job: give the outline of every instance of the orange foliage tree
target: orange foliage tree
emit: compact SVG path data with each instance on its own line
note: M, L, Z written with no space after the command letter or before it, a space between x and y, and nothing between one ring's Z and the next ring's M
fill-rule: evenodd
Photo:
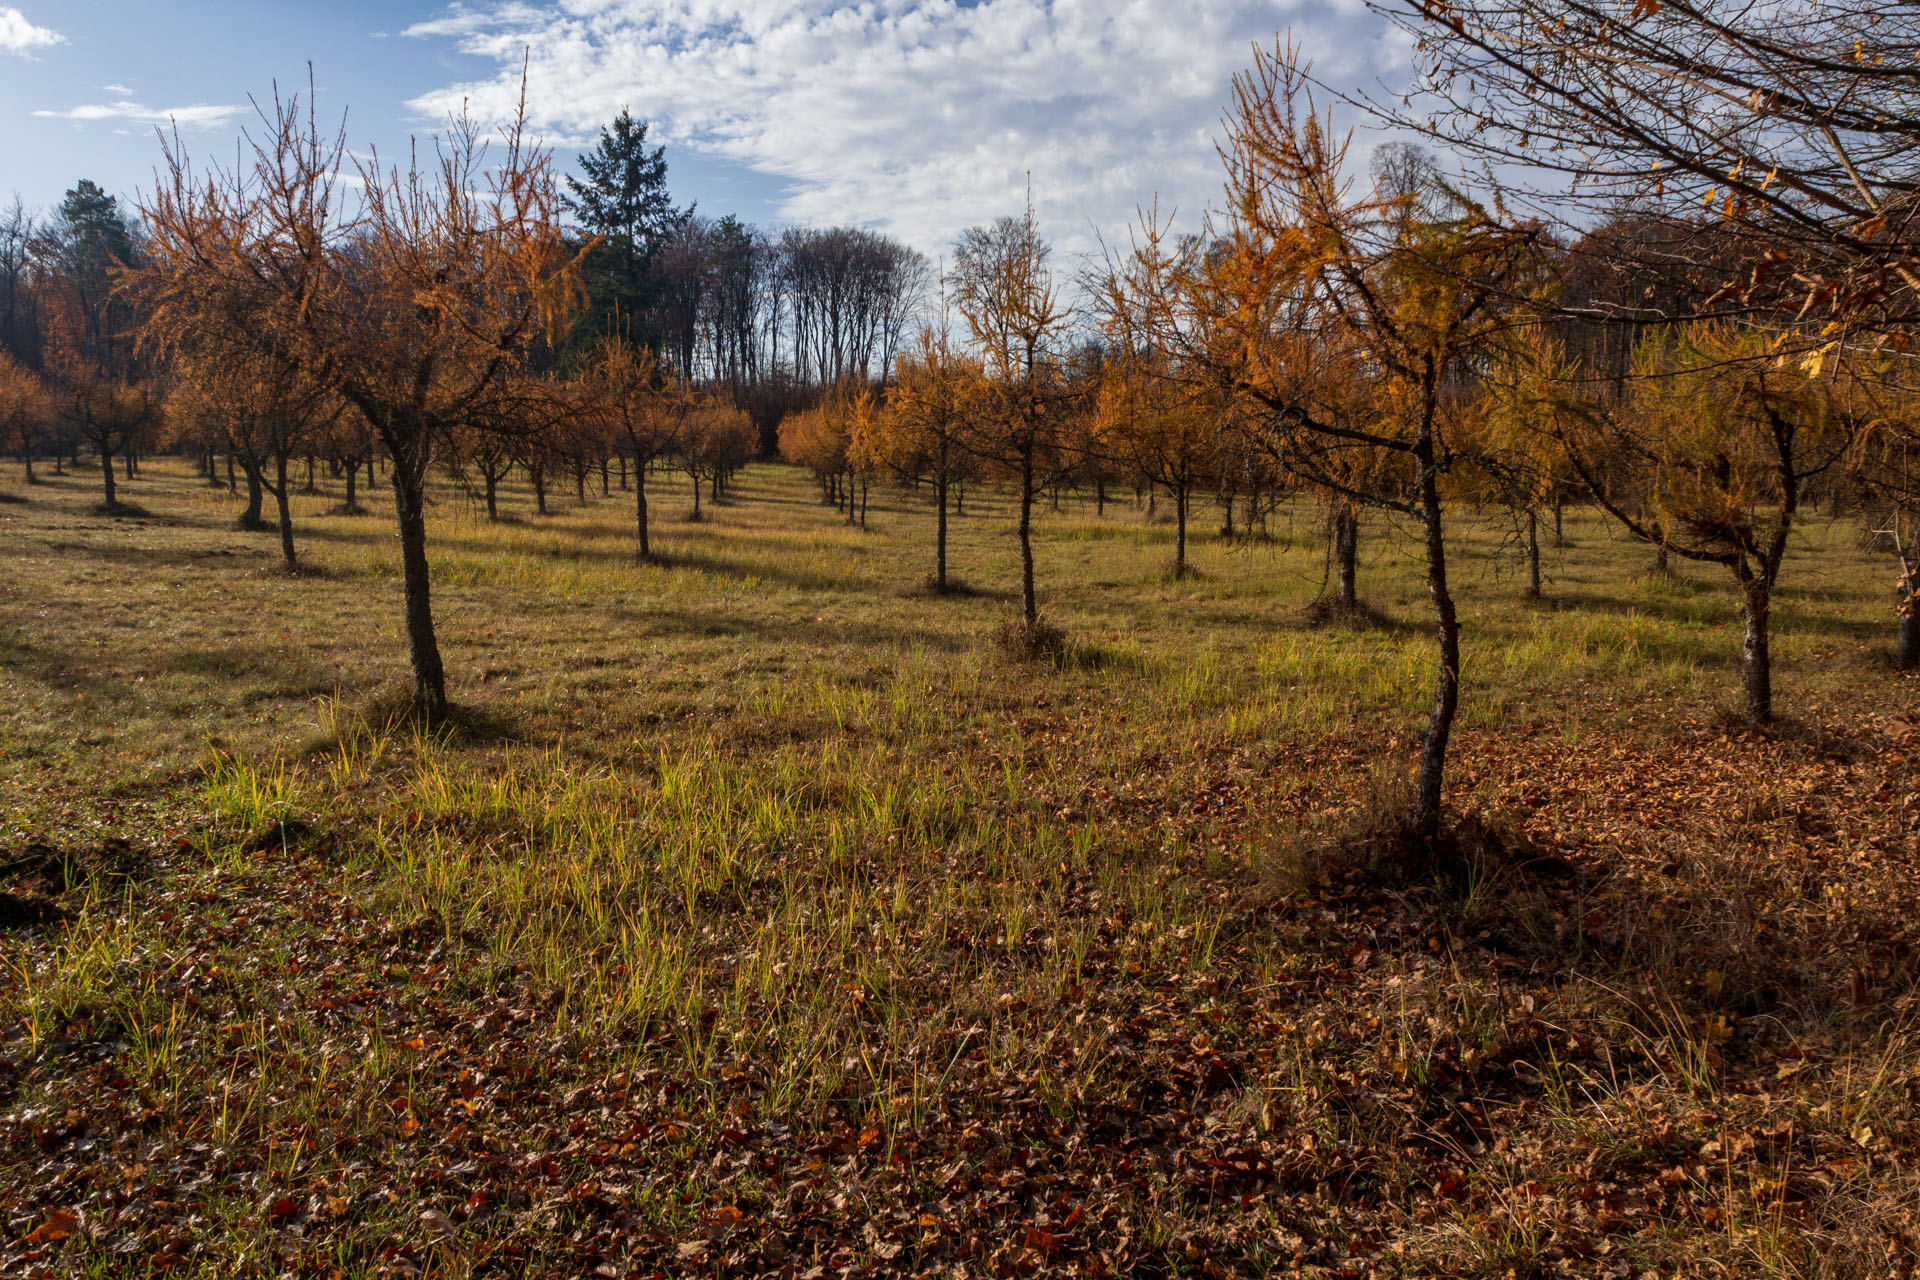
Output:
M341 180L345 140L321 131L310 108L277 97L248 141L250 158L233 169L196 173L176 136L167 147L158 192L142 209L150 230L151 265L143 273L158 324L204 327L293 363L361 412L390 459L402 560L415 706L430 717L447 710L446 680L433 623L425 520L427 475L433 454L465 426L512 431L524 398L540 392L518 375L565 329L580 301L576 256L563 235L550 154L526 138L524 106L491 149L474 120L457 117L425 156L416 148L406 168L357 161L363 193L350 207Z

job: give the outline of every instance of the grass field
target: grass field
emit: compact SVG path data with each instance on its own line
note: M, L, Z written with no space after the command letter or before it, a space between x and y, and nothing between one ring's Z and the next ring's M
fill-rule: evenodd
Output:
M1389 873L1334 839L1387 810L1423 719L1433 659L1424 586L1407 532L1375 522L1363 536L1364 619L1316 626L1325 539L1315 508L1282 509L1260 540L1197 539L1194 578L1171 579L1172 530L1123 504L1043 510L1038 537L1042 608L1071 640L1058 663L1009 660L992 635L1015 608L1016 555L1003 499L970 494L951 560L971 594L928 594L933 519L914 496L878 493L867 531L845 526L799 472L760 465L693 525L681 486L655 483L657 566L635 566L627 496L555 497L545 518L516 490L497 526L448 488L432 514L436 609L461 729L428 736L391 717L405 675L397 544L388 518L327 515L338 493L295 500L305 575L279 572L275 535L236 532L237 500L163 459L125 490L150 518L102 519L91 474L8 488L0 505L0 866L12 891L0 940L0 1272L10 1275L1054 1275L1911 1276L1920 1257L1920 1059L1914 942L1920 916L1920 687L1889 667L1893 562L1866 552L1854 519L1810 520L1782 577L1775 648L1782 726L1766 735L1735 728L1739 633L1729 585L1696 570L1654 579L1648 553L1576 509L1537 603L1498 520L1458 516L1453 551L1466 635L1465 695L1451 791L1466 869L1438 884Z

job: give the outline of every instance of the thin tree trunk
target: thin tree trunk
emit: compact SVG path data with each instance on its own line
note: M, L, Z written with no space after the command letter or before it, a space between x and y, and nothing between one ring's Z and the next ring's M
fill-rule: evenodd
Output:
M317 493L315 478L315 454L309 453L305 455L306 472L303 492L309 496Z
M1920 525L1917 525L1911 539L1900 582L1900 598L1896 654L1896 660L1900 668L1910 670L1920 666Z
M1539 599L1542 593L1541 582L1541 555L1537 512L1530 507L1527 513L1527 527L1526 532L1529 576L1527 595L1529 599Z
M1034 560L1031 537L1032 509L1035 496L1033 456L1030 449L1022 454L1020 505L1018 524L1018 539L1021 558L1022 615L1024 621L1030 628L1038 623L1037 597L1035 587Z
M649 536L648 502L646 490L644 463L633 468L633 487L636 503L636 519L638 543L638 560L649 562L652 558Z
M130 446L122 455L125 476L129 480L135 479L136 467L134 450Z
M1106 488L1103 477L1095 476L1096 517L1104 519L1104 509L1106 502Z
M870 484L868 480L863 477L860 483L859 526L864 531L867 527L867 520Z
M485 497L488 519L491 523L499 520L497 500L498 476L490 466L485 468L483 473L484 477Z
M1357 560L1359 529L1358 513L1346 504L1341 504L1335 515L1335 550L1336 554L1339 603L1348 610L1357 609Z
M530 476L536 495L536 509L538 514L543 516L547 514L545 475L544 466L530 466Z
M1420 466L1421 499L1429 587L1435 608L1440 657L1435 703L1423 741L1416 788L1414 819L1416 832L1429 842L1439 834L1447 748L1458 707L1460 672L1460 632L1455 604L1449 588L1437 469L1429 442L1415 454Z
M248 499L246 507L238 522L240 528L250 531L262 531L266 527L262 513L264 500L264 484L258 463L249 457L241 462L247 483Z
M22 448L21 459L23 464L25 483L30 486L38 483L34 468L32 447L30 443L25 443Z
M702 516L701 502L702 498L702 488L697 471L690 469L688 473L692 481L693 504L692 512L689 518L693 523L701 520Z
M599 461L599 469L601 485L601 495L604 499L610 495L610 481L609 472L610 464L608 458L602 457Z
M1564 528L1564 513L1565 501L1564 494L1556 490L1553 495L1552 504L1554 524L1554 541L1553 545L1557 548L1565 548L1567 544Z
M935 585L937 590L944 593L947 589L948 493L949 483L943 467L936 477L937 529L936 540L936 564Z
M103 441L101 449L101 460L104 488L104 506L109 513L118 509L115 478L113 464L113 455L110 448Z
M402 554L406 621L415 686L414 705L431 717L443 716L448 707L444 671L433 622L424 515L425 457L402 459L397 453L389 469L392 476Z
M1184 576L1187 568L1187 541L1188 491L1184 487L1174 490L1176 506L1176 553L1174 565L1175 577Z
M235 462L233 452L229 450L226 457L227 484L226 486L230 494L236 492L237 486L235 471Z
M346 491L344 511L351 515L359 510L357 499L357 487L359 468L358 459L349 459L344 469Z
M277 506L281 547L286 566L291 571L298 567L288 492L289 481L287 459L284 453L276 456L276 469L277 487L273 490Z
M1743 584L1743 665L1746 717L1749 724L1762 727L1773 720L1770 648L1770 589L1762 578L1750 577Z

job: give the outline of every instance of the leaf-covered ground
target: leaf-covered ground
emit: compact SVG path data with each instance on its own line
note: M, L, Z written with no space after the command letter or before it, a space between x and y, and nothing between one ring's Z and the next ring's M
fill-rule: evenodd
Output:
M1469 711L1451 790L1461 822L1441 877L1375 864L1342 836L1376 824L1416 723L1423 638L1415 628L1307 626L1309 529L1296 555L1203 547L1198 585L1157 581L1159 529L1061 516L1051 546L1074 657L1014 678L983 636L1005 602L901 596L923 551L908 503L862 539L779 475L702 529L707 568L635 571L563 558L594 529L454 528L443 618L478 713L460 734L422 737L377 712L391 634L342 635L337 618L393 603L381 547L351 522L319 523L324 577L295 582L202 561L230 540L204 494L177 523L99 530L42 496L0 607L8 646L0 900L0 1275L1038 1275L1908 1276L1920 1261L1920 1039L1914 1021L1920 806L1915 688L1870 657L1880 575L1836 530L1782 624L1787 725L1767 736L1726 727L1725 600L1636 582L1634 554L1581 527L1548 615L1509 604L1510 580L1472 577ZM1418 620L1417 588L1383 530L1370 581L1388 616ZM958 549L996 565L998 529L981 520ZM312 686L330 672L341 687L315 726ZM133 571L109 552L149 547Z

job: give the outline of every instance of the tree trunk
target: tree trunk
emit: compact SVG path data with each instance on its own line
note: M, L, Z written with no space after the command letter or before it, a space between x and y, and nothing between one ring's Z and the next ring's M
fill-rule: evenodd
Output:
M38 483L33 464L33 454L31 442L23 444L21 455L24 471L25 483L30 486Z
M936 477L937 530L936 537L936 564L935 585L937 590L944 593L947 589L948 491L949 483L943 469Z
M863 477L860 483L859 516L859 526L864 531L867 527L867 520L870 484L868 480Z
M629 486L629 480L626 460L623 455L618 461L619 485L624 492Z
M1338 597L1340 605L1349 610L1357 608L1357 555L1359 531L1358 512L1343 503L1335 513L1335 550L1337 565Z
M498 476L490 466L483 471L484 476L485 498L488 517L489 522L497 522L499 518L498 513L497 498Z
M689 518L691 522L699 522L702 517L702 488L697 471L690 468L688 472L692 483L693 508Z
M1097 518L1104 518L1104 509L1106 502L1106 489L1103 477L1096 476L1095 481L1096 511Z
M346 492L344 510L349 514L356 513L359 509L357 499L357 486L359 467L357 459L350 459L344 469Z
M633 475L633 487L636 503L636 521L638 541L638 560L649 562L652 558L650 547L648 508L644 463L635 467Z
M238 522L240 528L250 531L263 531L266 526L262 513L265 487L258 463L249 457L241 463L247 482L248 498L247 505Z
M417 708L431 717L443 716L448 707L444 671L433 622L424 515L426 458L403 458L397 453L389 470L392 476L403 563L406 623L415 683L414 701Z
M233 453L229 450L226 457L227 484L226 486L230 494L237 491L237 484L235 470L235 461Z
M535 490L536 498L536 510L538 514L543 516L547 514L545 475L544 467L535 465L529 468L531 481Z
M1038 623L1037 597L1035 586L1034 561L1031 537L1032 511L1035 495L1033 455L1030 449L1022 454L1020 501L1018 521L1018 538L1021 561L1022 618L1030 628Z
M604 499L610 495L610 477L609 473L610 465L608 458L602 457L599 461L599 468L601 487L601 495Z
M1916 526L1904 564L1900 587L1896 660L1901 669L1910 670L1920 666L1920 526Z
M109 446L103 441L101 448L101 460L104 489L104 507L109 513L118 509L113 461L113 455Z
M129 446L122 455L125 475L128 480L135 478L136 472L135 451Z
M1763 579L1751 577L1743 583L1743 662L1746 719L1750 725L1764 726L1773 720L1770 649L1770 589Z
M315 478L315 455L309 452L305 457L306 472L303 492L308 495L313 495L317 493Z
M1460 672L1460 633L1455 604L1449 588L1437 471L1429 446L1416 456L1420 464L1421 499L1429 589L1435 606L1440 658L1435 703L1422 744L1413 817L1417 833L1429 842L1439 834L1446 756L1458 705Z
M1176 506L1176 552L1174 564L1174 572L1176 577L1184 576L1187 568L1187 522L1189 499L1188 491L1183 487L1174 490Z
M577 505L585 506L587 501L586 492L586 469L575 468L576 486L576 497Z
M1557 548L1565 548L1567 544L1564 529L1564 511L1565 501L1564 494L1556 490L1553 495L1552 505L1554 524L1554 540L1553 545Z
M1527 523L1526 534L1529 578L1526 596L1531 599L1539 599L1542 593L1541 586L1541 556L1537 512L1530 507L1527 513Z
M277 487L273 490L276 501L282 552L288 571L296 570L298 566L288 492L288 469L286 456L282 454L276 457Z
M1668 545L1664 537L1657 545L1656 558L1653 572L1658 575L1666 575L1670 573Z

